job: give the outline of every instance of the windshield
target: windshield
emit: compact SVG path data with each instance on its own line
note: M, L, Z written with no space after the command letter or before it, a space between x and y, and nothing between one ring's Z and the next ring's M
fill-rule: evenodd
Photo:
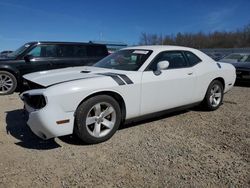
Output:
M95 64L93 65L96 67L112 69L121 70L131 71L135 71L139 69L148 58L152 52L151 50L139 50L132 49L128 50L121 50L114 53L101 60Z
M250 55L246 55L242 57L239 61L240 62L250 62Z
M230 55L229 55L223 58L224 59L228 59L239 60L244 56L240 54L232 54Z
M26 44L22 46L15 51L9 54L8 53L8 57L16 57L21 54L28 48L32 45L30 44Z

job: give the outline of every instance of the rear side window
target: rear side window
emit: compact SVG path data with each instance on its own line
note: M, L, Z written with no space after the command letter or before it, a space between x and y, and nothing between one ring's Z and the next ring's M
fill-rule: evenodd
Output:
M191 52L186 51L184 52L189 62L189 65L192 66L193 66L199 63L200 61L201 63L201 59Z
M104 57L108 55L107 49L106 46L102 45L87 45L89 44L83 45L85 44L81 45L73 44L75 45L69 44L48 44L44 45L41 45L37 46L28 53L34 57L53 57L72 58L77 58L96 57Z
M87 57L87 53L86 46L84 45L58 45L58 57L67 57L76 58Z
M103 45L88 45L87 47L88 55L91 57L104 57L108 55L107 48Z

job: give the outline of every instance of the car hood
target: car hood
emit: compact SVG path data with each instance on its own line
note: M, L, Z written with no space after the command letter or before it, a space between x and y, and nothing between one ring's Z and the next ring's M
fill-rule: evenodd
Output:
M66 82L84 79L87 79L99 77L116 74L119 75L127 74L131 71L122 71L118 70L101 68L95 67L83 66L85 67L76 67L60 69L45 71L38 72L27 74L23 76L24 79L33 83L39 84L40 86L47 87L58 84Z
M232 65L233 65L237 68L246 68L250 69L250 62L239 62L235 63L232 63Z

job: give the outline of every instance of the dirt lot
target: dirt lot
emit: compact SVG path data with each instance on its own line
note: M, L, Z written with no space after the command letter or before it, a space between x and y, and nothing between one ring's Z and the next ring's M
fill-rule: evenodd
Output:
M122 187L218 187L250 187L250 87L245 84L241 84L225 95L224 103L219 110L212 112L206 112L197 108L170 114L156 119L126 125L116 133L112 139L104 143L96 145L83 145L77 138L70 136L47 141L43 141L34 136L25 123L22 116L22 104L17 94L9 96L0 96L0 187Z

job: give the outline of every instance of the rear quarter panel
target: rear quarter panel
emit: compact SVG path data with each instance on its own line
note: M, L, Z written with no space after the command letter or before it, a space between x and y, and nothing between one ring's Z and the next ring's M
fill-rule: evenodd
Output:
M196 101L202 101L204 98L207 90L210 84L213 80L217 78L221 78L224 80L225 84L224 93L226 92L233 87L236 77L235 69L232 65L228 64L211 61L207 62L208 61L203 61L195 66L195 70L197 78L197 90L195 98Z

